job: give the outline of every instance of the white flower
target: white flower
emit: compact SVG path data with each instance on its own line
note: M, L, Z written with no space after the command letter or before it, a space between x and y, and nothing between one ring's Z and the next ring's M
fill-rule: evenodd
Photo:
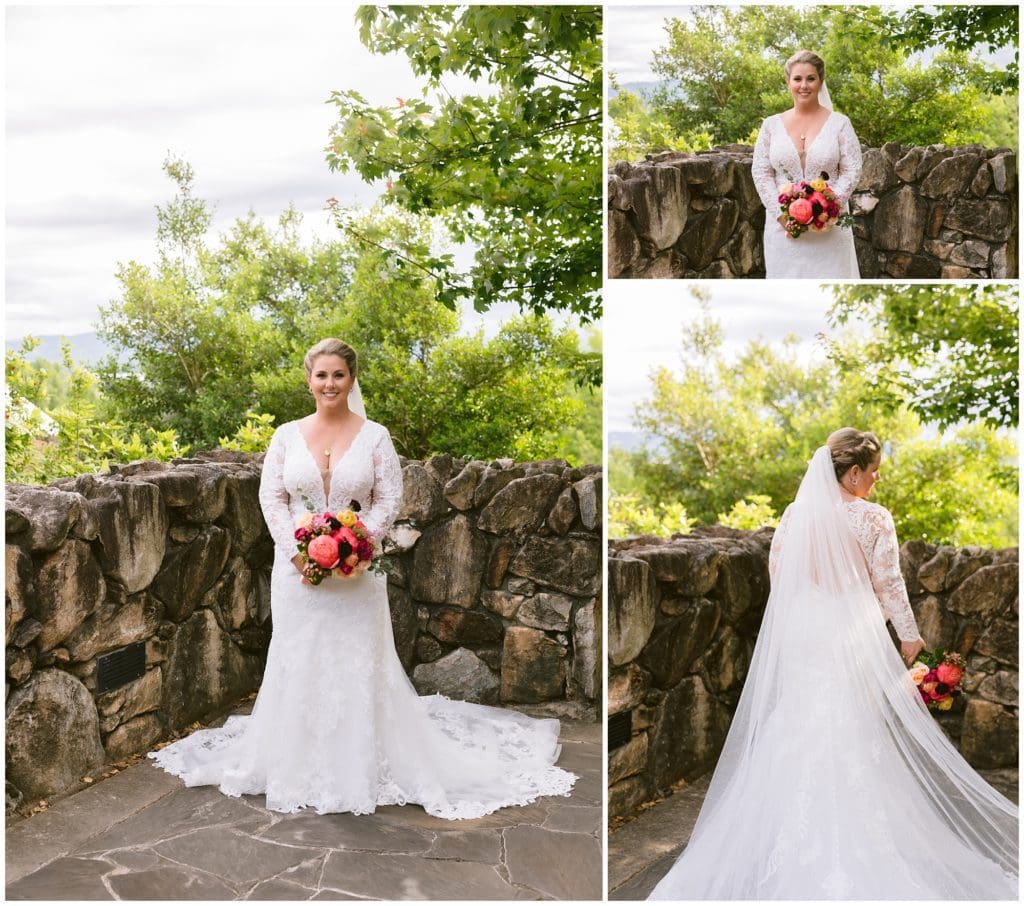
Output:
M931 668L927 665L919 661L914 663L909 672L912 679L915 685L920 685L924 678Z

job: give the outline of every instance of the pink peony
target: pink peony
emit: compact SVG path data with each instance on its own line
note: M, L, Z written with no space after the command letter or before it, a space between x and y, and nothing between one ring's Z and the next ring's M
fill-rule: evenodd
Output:
M307 551L310 558L323 568L332 569L337 565L339 557L338 542L329 535L319 535L310 542Z
M794 201L790 204L788 212L791 217L799 223L806 225L813 219L814 215L812 204L807 199L799 198Z
M935 672L939 682L952 686L956 685L960 680L962 676L962 670L959 668L950 664L942 663L936 668Z

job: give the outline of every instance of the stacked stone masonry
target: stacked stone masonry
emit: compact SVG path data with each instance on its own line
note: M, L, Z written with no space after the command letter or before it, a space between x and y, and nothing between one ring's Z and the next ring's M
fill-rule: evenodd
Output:
M262 456L220 452L169 463L142 462L41 487L6 486L6 741L8 810L78 788L83 777L229 708L260 685L271 630L269 581L274 549L257 502ZM387 542L391 614L398 655L420 692L494 704L510 704L544 715L596 719L600 687L601 476L599 467L570 468L562 459L531 463L465 461L439 455L426 462L403 461L405 487L402 509ZM145 644L145 674L127 685L97 694L97 658L137 641Z
M667 540L647 537L611 542L608 569L608 715L631 711L632 737L609 753L609 816L625 816L679 784L689 783L714 769L738 701L769 592L767 560L772 530L747 532L715 527ZM911 540L901 547L901 566L921 632L930 646L958 650L967 657L966 696L950 713L937 715L944 730L970 763L980 770L1016 770L1018 753L1018 550L958 549Z
M863 174L850 202L861 278L1017 278L1018 214L1016 156L1009 148L987 149L980 145L906 147L892 141L877 149L863 147ZM699 153L663 152L641 163L617 162L608 177L608 271L610 277L685 278L764 277L763 232L766 215L751 178L752 149L745 145L730 145Z

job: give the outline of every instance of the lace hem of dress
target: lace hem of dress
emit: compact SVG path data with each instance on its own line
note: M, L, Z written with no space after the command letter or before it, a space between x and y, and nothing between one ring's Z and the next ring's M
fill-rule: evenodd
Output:
M512 761L513 770L507 774L502 797L485 801L449 800L438 794L436 787L431 790L406 788L394 781L388 757L378 752L378 779L375 791L364 796L334 796L322 789L282 788L279 782L268 784L251 775L222 776L217 788L225 795L236 798L245 795L265 795L267 809L292 814L311 807L317 814L350 813L357 815L372 814L378 806L418 804L430 815L449 820L465 820L483 817L505 807L528 805L545 796L569 796L579 776L553 765L529 770L514 770L514 760L522 755L521 740L515 740L500 753ZM148 754L157 766L183 780L187 786L209 785L209 778L189 766L190 757L198 750L208 753L222 752L245 732L245 717L235 716L228 719L222 728L200 731L165 748ZM556 746L552 752L556 758L561 747Z

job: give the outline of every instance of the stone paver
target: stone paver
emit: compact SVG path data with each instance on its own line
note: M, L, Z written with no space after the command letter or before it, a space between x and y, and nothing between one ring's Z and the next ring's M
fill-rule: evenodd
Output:
M608 836L608 880L609 900L643 900L668 870L684 847L695 823L710 780L709 774L665 799L657 805L640 813L635 819Z
M249 900L444 899L449 900L600 899L602 870L601 725L563 720L560 765L581 775L571 797L546 797L526 807L503 809L484 818L454 822L432 817L417 806L387 806L368 816L341 814L319 816L308 810L290 816L266 810L262 796L225 797L212 787L189 788L148 762L137 764L8 828L6 891L7 899Z

